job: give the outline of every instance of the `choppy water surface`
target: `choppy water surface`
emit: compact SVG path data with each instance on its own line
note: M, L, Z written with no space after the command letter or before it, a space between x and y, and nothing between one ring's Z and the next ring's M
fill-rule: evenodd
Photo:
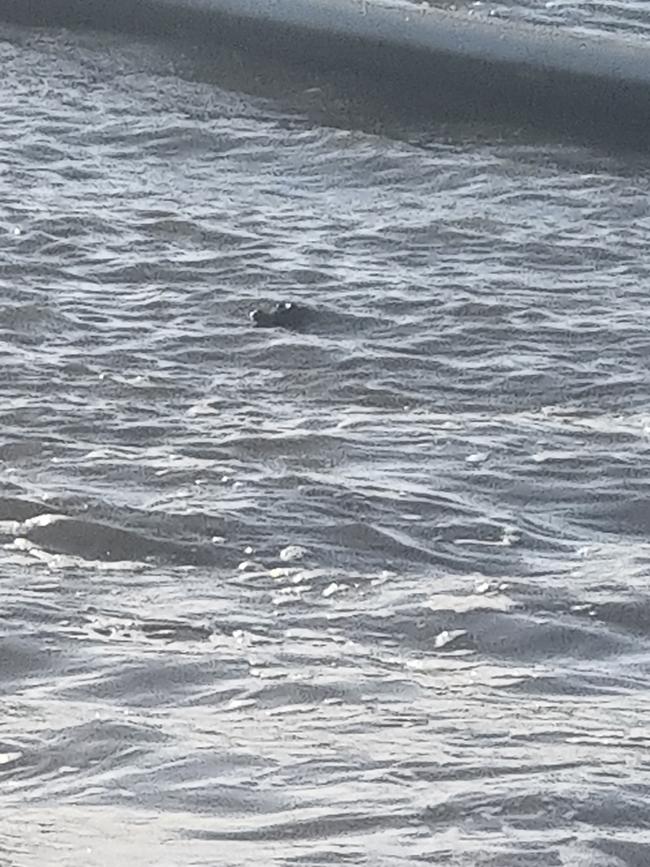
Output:
M648 6L645 0L564 0L502 0L491 2L484 0L456 0L457 2L435 3L431 5L443 5L450 8L469 11L469 14L494 16L515 20L522 20L530 23L556 25L578 30L615 33L620 35L628 33L635 37L650 35L650 18Z
M0 399L0 690L0 864L12 865L499 865L645 865L649 863L650 365L649 165L562 144L524 144L508 132L479 134L342 123L345 102L292 74L273 88L245 60L121 37L3 28L1 32ZM313 307L313 321L301 332L253 329L246 315L253 306L288 299ZM643 6L609 4L621 26Z

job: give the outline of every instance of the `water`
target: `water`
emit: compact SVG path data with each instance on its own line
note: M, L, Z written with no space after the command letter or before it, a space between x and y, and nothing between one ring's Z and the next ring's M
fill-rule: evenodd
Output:
M448 3L444 5L461 9L465 8L473 14L485 14L510 19L568 27L572 29L603 33L610 32L620 35L628 33L634 36L648 35L650 25L647 4L641 0L605 0L601 3L590 0L547 0L543 3L538 0L519 0L515 3L508 0L487 3L482 0L467 2Z
M0 386L0 690L0 865L452 865L641 867L649 862L650 532L649 280L650 175L645 157L610 156L563 142L523 142L513 131L401 126L363 116L331 85L223 52L114 35L2 28L0 273L2 380ZM594 27L648 29L644 3L499 8L538 21L558 13ZM253 329L247 312L286 299L309 305L315 316L304 332Z

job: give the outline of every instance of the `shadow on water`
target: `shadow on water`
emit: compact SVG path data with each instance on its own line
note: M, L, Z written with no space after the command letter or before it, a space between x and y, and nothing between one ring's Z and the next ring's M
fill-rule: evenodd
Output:
M647 151L650 128L650 94L648 85L546 69L539 71L527 66L422 50L327 32L285 26L275 22L237 19L204 6L183 6L152 0L138 2L91 0L0 0L0 17L26 25L103 29L164 38L181 43L181 54L191 52L203 75L225 87L264 96L284 97L302 92L303 109L311 116L330 125L386 132L426 124L435 126L437 136L457 137L458 133L481 139L507 136L525 144L558 139L619 151Z

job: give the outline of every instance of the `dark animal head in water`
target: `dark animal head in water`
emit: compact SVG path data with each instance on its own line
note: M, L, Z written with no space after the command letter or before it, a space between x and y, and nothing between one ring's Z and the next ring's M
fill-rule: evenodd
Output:
M280 328L294 329L298 328L305 323L306 312L304 308L292 302L280 302L272 310L268 311L259 308L252 311L249 315L250 319L257 327L265 328L282 327Z

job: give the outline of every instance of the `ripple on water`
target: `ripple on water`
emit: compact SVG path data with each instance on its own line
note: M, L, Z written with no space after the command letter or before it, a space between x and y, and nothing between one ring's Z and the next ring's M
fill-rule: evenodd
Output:
M240 55L102 34L7 29L3 44L0 265L0 601L5 629L0 641L1 860L22 867L58 859L72 865L209 863L289 865L454 863L460 865L645 864L648 638L647 206L648 182L644 161L514 137L504 131L444 128L424 119L408 128L375 116L330 81ZM632 0L625 4L519 4L497 14L643 33L648 12ZM311 313L301 331L251 328L249 310L283 301L302 303Z

